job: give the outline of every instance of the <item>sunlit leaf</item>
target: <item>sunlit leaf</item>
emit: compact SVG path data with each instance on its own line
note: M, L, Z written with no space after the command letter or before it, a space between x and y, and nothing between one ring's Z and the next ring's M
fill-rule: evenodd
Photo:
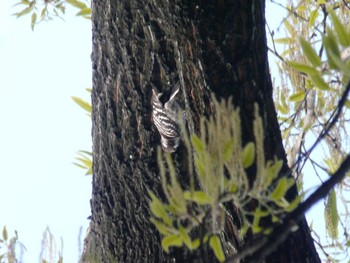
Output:
M249 167L253 164L255 157L255 144L253 142L249 142L244 148L242 154L242 163L244 168L248 168Z
M345 76L350 77L350 69L347 64L342 61L340 57L335 54L331 51L329 51L328 54L329 57L333 62L336 68L340 70Z
M225 256L221 245L221 242L218 236L216 235L212 235L214 236L211 236L209 241L209 245L213 251L217 259L221 262L223 262L225 260Z
M298 195L292 202L291 201L287 207L285 207L285 209L288 213L289 212L293 211L299 204L302 199L302 195Z
M306 93L305 91L301 91L293 94L289 97L289 101L294 102L299 102L304 100Z
M333 21L334 29L338 37L339 41L342 46L347 47L350 45L350 37L346 29L346 28L339 19L335 13L331 8L330 10L328 10L332 20Z
M296 62L290 61L288 61L288 64L294 69L301 72L305 73L309 75L317 74L319 72L315 68L308 65Z
M85 8L80 11L75 15L77 16L84 16L91 15L91 9L87 7L88 8Z
M318 10L319 9L316 9L312 11L311 10L309 20L309 25L308 23L309 28L313 27L317 18L319 13Z
M308 41L306 41L302 36L300 39L300 43L304 54L312 65L315 67L317 67L321 66L322 63L320 58L312 47ZM307 73L306 71L305 73Z
M283 177L278 181L277 185L271 194L270 197L273 201L277 201L284 197L286 193L289 189L294 183L294 180L291 178Z
M199 191L195 191L192 193L189 191L185 191L184 194L185 199L188 200L193 201L201 205L209 204L212 202L212 198L205 193L206 192Z
M26 14L27 14L33 10L33 6L30 6L26 8L19 12L14 14L17 18L18 18Z
M186 246L191 249L192 245L192 242L190 237L189 234L188 234L186 229L180 224L179 227L179 232L182 239Z
M164 235L169 235L171 234L171 230L169 226L154 218L150 218L150 220L155 226L160 233Z
M85 101L78 97L73 96L71 97L78 105L89 113L93 112L92 111L92 109L91 104Z
M332 52L335 55L339 57L340 57L340 53L339 48L337 43L336 38L333 32L329 29L327 29L327 35L324 35L323 37L323 41L328 59L328 64L330 69L334 69L337 67L329 54L330 53Z
M35 13L33 13L31 17L31 27L32 31L34 31L34 27L37 19L37 14Z
M4 226L3 229L2 234L3 240L7 241L8 239L8 234L6 226Z
M87 7L86 4L80 1L76 0L66 0L66 2L75 7L80 8L78 9L83 9Z
M167 225L171 226L172 224L172 222L167 212L166 211L165 206L155 195L152 191L148 191L149 194L152 200L150 203L150 207L151 211L154 215L155 216L163 220Z
M329 90L329 86L328 85L323 79L320 74L316 74L312 75L309 75L310 78L316 87L321 90Z
M203 152L204 148L205 148L203 143L199 137L197 135L193 134L191 137L191 141L193 145L193 146L197 152L198 153L199 153Z
M274 42L278 44L284 44L284 45L292 43L294 40L290 38L286 38L288 37L284 38L280 38L274 39Z
M164 251L169 252L169 247L174 246L178 247L182 246L183 242L181 237L178 235L170 235L163 238L161 244Z
M329 194L327 200L324 213L325 213L326 228L329 236L333 239L336 239L338 236L338 226L339 216L337 208L337 202L335 190L333 188Z

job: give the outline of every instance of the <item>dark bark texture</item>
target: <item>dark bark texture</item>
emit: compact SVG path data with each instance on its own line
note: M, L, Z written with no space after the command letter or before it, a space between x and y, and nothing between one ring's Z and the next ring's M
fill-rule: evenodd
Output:
M210 114L212 108L211 91L219 98L227 98L232 95L234 105L241 108L243 142L254 140L252 126L254 111L254 102L258 104L265 128L265 157L271 159L275 156L286 161L272 97L272 87L268 67L265 31L265 0L204 1L164 0L143 1L137 0L92 0L93 46L93 91L92 95L93 115L93 190L91 202L92 216L89 233L86 239L85 262L89 261L89 255L101 262L202 262L206 260L199 254L187 252L184 248L176 250L169 254L163 252L160 244L161 238L149 220L150 216L147 188L161 195L160 179L156 159L157 148L160 143L160 137L151 120L151 103L152 88L167 93L177 82L181 88L178 98L179 102L186 111L188 129L192 132L197 132L200 116ZM299 225L299 230L293 233L276 251L266 258L266 262L319 262L305 219ZM182 145L174 155L177 164L186 163ZM177 165L181 175L186 173L184 167ZM297 194L294 188L289 194L292 199ZM235 233L227 232L228 237L234 240ZM284 175L289 171L286 165L283 169ZM244 243L236 244L238 250ZM186 181L186 177L179 180Z

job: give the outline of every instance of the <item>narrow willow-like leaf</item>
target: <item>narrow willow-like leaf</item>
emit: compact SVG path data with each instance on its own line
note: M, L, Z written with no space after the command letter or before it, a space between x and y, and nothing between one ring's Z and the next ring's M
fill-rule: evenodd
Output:
M184 194L185 199L188 200L193 201L200 205L211 204L213 200L211 200L213 199L204 192L200 191L195 191L192 193L189 191L185 191Z
M166 211L165 205L158 199L152 191L148 191L149 194L152 200L150 204L150 208L153 215L163 220L167 225L171 226L172 224L172 222L167 212Z
M32 31L34 31L34 27L37 19L37 14L35 13L33 13L31 17L31 27Z
M337 56L340 57L340 53L339 48L337 43L336 38L332 30L328 29L327 28L327 33L326 37L324 34L323 39L323 41L325 48L328 60L328 64L330 69L336 69L336 66L329 54L331 52Z
M71 97L74 101L74 103L75 101L78 105L89 113L93 112L92 111L92 109L91 104L85 101L78 97L73 96Z
M189 234L188 234L186 229L180 224L179 227L179 232L183 242L184 242L187 247L191 249L192 245L192 242L190 237Z
M18 18L26 14L30 13L33 9L34 5L32 6L30 6L17 13L13 14L14 16L15 14L16 18Z
M319 15L318 8L310 12L309 22L308 26L309 28L313 27L318 16Z
M170 235L163 238L161 244L164 251L169 252L169 247L174 246L178 247L182 246L183 242L181 237L178 235Z
M3 227L2 236L4 241L7 241L8 239L8 234L6 226Z
M274 190L271 194L270 197L273 201L277 201L284 197L286 193L293 184L294 182L292 178L283 177L278 181L277 185Z
M304 54L312 65L315 67L317 67L321 66L322 63L320 58L312 47L308 41L306 41L302 36L300 39L300 43Z
M155 226L159 232L163 235L170 235L172 231L170 227L169 226L154 218L150 218L150 220Z
M289 101L294 102L299 102L304 100L306 93L305 91L301 91L293 94L289 97Z
M338 68L345 76L349 78L350 76L350 69L347 64L342 61L340 57L335 54L331 51L329 51L328 54L329 57L333 62L336 68Z
M292 43L294 40L291 38L276 38L278 39L274 39L274 42L278 44L282 44L286 45Z
M312 81L317 88L321 90L329 90L329 86L328 85L323 79L319 73L318 74L310 75L309 76Z
M91 9L87 7L85 8L84 8L75 15L77 16L84 16L91 15Z
M216 235L212 235L214 236L211 236L209 241L209 245L212 249L217 259L221 262L223 262L225 260L225 256L221 245L221 242L218 236Z
M192 144L195 149L197 153L202 153L204 151L205 147L203 143L199 137L197 135L193 134L192 136L191 134L191 140Z
M333 189L329 194L327 200L325 208L325 214L326 228L329 235L332 239L336 239L338 236L338 226L339 216L337 208L337 203L335 190Z
M317 74L318 72L315 68L308 65L296 62L290 61L288 61L288 64L294 69L301 72L305 73L309 75Z
M349 34L346 29L346 28L339 19L335 13L331 8L330 10L328 10L332 20L333 21L334 29L338 37L340 44L344 47L348 47L350 44L350 38Z
M78 9L83 9L87 7L86 4L80 1L76 0L66 0L66 2L75 7L80 8Z
M253 142L249 142L244 148L242 154L242 159L243 167L246 168L250 167L253 163L255 158L255 144Z

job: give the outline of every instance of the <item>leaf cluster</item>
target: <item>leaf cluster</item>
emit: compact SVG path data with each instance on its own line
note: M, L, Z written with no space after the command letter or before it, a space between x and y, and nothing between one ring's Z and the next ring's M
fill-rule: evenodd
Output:
M46 21L51 20L55 17L64 18L62 17L65 13L67 4L71 6L80 9L76 15L76 16L80 16L87 19L91 19L91 11L90 4L87 4L82 1L78 0L22 0L14 5L23 7L21 10L13 14L15 16L18 18L26 15L31 14L31 28L33 31L36 24L42 21Z
M225 208L225 203L230 202L239 210L242 218L242 224L239 235L244 236L248 230L254 234L261 233L264 229L260 223L263 218L272 217L272 221L278 221L282 214L294 209L299 202L300 197L290 203L285 198L286 192L294 183L294 179L285 177L278 179L282 165L282 160L265 160L263 143L264 137L262 120L258 113L258 107L255 108L255 119L253 125L254 129L255 141L242 145L239 109L233 109L231 100L218 102L213 98L215 111L209 119L201 118L200 125L200 135L194 134L188 136L184 128L182 133L190 155L189 160L193 160L195 173L201 188L196 189L190 177L189 189L183 189L178 180L176 170L171 155L158 150L158 162L163 188L167 202L162 202L153 192L148 192L151 198L150 207L152 214L151 220L163 237L162 246L165 251L169 251L170 247L184 245L192 250L208 243L220 262L225 259L220 240L220 234L223 229L222 223L228 212ZM252 165L256 165L256 173L254 183L250 185L247 171ZM256 204L253 210L247 208L252 201ZM205 229L204 234L198 236L198 229Z

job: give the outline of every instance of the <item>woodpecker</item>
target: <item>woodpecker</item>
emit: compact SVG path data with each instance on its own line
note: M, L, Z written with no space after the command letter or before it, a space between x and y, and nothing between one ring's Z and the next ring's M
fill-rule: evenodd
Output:
M171 94L169 100L163 103L164 97L164 93L158 93L152 88L152 97L151 101L152 105L152 118L155 125L161 137L161 145L164 151L169 152L175 152L179 145L180 139L180 129L178 123L178 114L179 106L175 100L175 97L179 90L179 85L177 85L174 90Z

